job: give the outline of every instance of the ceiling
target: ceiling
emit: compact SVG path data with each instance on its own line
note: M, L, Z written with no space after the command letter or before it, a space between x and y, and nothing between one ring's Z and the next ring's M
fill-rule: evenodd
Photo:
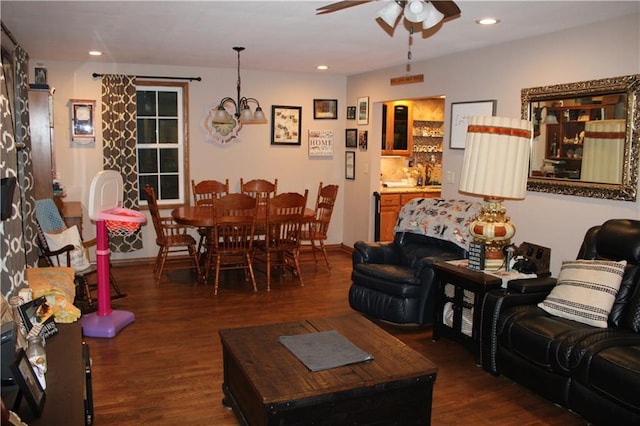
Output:
M330 67L325 73L336 75L351 75L407 63L409 32L401 22L393 32L385 31L382 24L374 18L386 1L376 1L324 15L316 15L315 9L334 1L13 1L1 0L0 10L2 22L34 60L92 61L225 68L236 67L236 55L232 46L246 46L241 58L242 69L273 71L318 73L315 67L321 63ZM412 60L418 61L463 51L559 31L571 27L586 25L640 12L640 1L460 1L461 16L440 25L429 33L416 32L413 37ZM490 27L479 26L474 21L485 16L493 16L501 20L500 24ZM97 59L89 57L87 52L94 49L102 50L105 54Z

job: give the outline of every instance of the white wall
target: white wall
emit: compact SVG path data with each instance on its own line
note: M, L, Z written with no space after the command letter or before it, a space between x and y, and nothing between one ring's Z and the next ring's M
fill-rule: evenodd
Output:
M371 238L373 234L372 193L378 189L380 154L379 150L381 109L380 101L446 95L445 111L449 114L451 102L497 99L497 115L519 117L521 113L520 90L525 88L627 75L640 73L640 17L636 15L532 39L528 39L412 64L411 74L424 74L424 83L390 87L389 78L405 75L404 66L375 71L348 78L347 104L355 105L357 97L370 96L371 114L368 126L358 126L360 130L369 130L369 151L358 151L356 158L356 181L345 182L344 230L343 240L346 245L350 245L357 240ZM530 192L524 200L505 203L512 220L518 228L514 243L528 241L552 248L552 272L557 273L561 260L575 258L585 230L610 218L627 218L640 219L640 201L625 202ZM457 189L457 177L460 171L464 150L448 150L449 132L449 117L445 121L443 172L452 171L456 177L455 184L443 184L443 196L447 198L462 198ZM429 39L419 39L417 43L429 43Z
M81 147L70 144L70 124L69 99L95 99L100 113L101 80L92 78L92 72L103 73L202 77L202 81L189 83L189 147L190 177L196 181L208 178L222 180L229 178L232 190L238 190L240 177L247 179L255 178L278 179L279 192L310 190L308 206L313 208L319 182L339 184L340 188L334 219L329 231L328 244L342 243L343 225L342 221L344 173L344 131L346 120L346 78L316 74L291 74L242 71L242 95L258 98L270 124L246 126L241 130L241 141L221 146L206 141L200 123L208 108L213 106L224 96L235 97L236 69L216 69L134 65L130 64L108 64L97 62L78 63L43 61L33 58L29 61L32 68L38 61L47 64L49 85L55 87L54 112L55 151L57 171L66 190L68 201L81 201L84 207L84 238L92 238L96 232L86 215L91 178L102 169L102 136L99 128L95 147ZM302 146L270 146L271 105L302 106ZM308 130L334 130L334 157L309 159L308 154ZM338 120L313 120L313 98L338 99ZM143 229L145 249L129 254L112 254L114 259L155 256L157 252L153 228L149 223Z
M412 64L411 74L425 74L425 83L391 86L388 79L405 75L405 66L375 71L347 78L316 74L291 74L242 71L243 95L258 98L269 116L271 105L303 106L303 143L301 147L270 146L270 125L244 127L241 142L222 147L206 142L199 124L205 111L223 96L235 95L236 70L114 64L96 62L74 63L31 60L31 66L39 62L46 64L50 84L55 88L55 127L57 167L70 201L81 201L86 209L90 180L102 167L102 140L99 132L95 148L71 147L68 99L96 99L100 105L100 82L90 76L94 72L150 75L201 76L204 81L190 83L189 120L191 177L196 180L207 178L230 179L233 189L237 189L240 177L278 178L281 191L300 191L308 187L310 199L315 199L318 181L339 183L340 190L329 237L329 244L343 243L349 246L359 239L370 239L373 235L373 191L378 190L380 167L381 101L446 95L445 111L449 113L451 102L497 99L497 115L520 116L520 90L524 88L640 73L640 41L639 16L635 15L616 20L545 36ZM561 259L574 258L586 228L612 217L640 218L639 203L603 200L529 192L525 200L508 202L507 208L518 229L514 242L530 241L552 248L552 270L558 271ZM369 131L369 150L356 152L356 180L344 180L344 129L352 127ZM330 159L308 159L306 133L310 129L335 131L334 156ZM313 98L338 99L339 120L313 120L312 103ZM370 97L369 125L357 126L355 121L345 119L346 105L354 105L360 96ZM448 149L449 123L445 117L443 171L459 173L464 151ZM145 250L125 255L114 254L114 258L148 257L156 255L152 227L144 228ZM457 182L443 185L443 196L458 199ZM95 231L85 217L85 238L90 238Z

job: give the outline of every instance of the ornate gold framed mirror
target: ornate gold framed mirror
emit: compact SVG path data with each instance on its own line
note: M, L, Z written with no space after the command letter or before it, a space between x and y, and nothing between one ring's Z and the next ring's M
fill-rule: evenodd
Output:
M522 118L530 120L534 123L534 137L531 148L531 157L527 189L532 191L628 201L635 201L637 196L638 174L640 143L638 133L640 129L640 74L619 77L523 89L521 93L522 109Z

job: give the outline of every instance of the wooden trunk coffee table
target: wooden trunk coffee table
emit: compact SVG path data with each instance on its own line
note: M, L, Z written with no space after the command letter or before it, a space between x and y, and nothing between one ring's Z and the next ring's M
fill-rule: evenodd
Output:
M305 320L287 323L223 330L219 332L223 349L224 377L223 390L225 395L224 404L232 408L243 425L342 425L347 424L370 425L430 425L432 392L437 370L436 365L360 315L355 313L336 317ZM375 360L315 372L311 371L278 341L278 336L317 332L335 330L361 349L373 355Z

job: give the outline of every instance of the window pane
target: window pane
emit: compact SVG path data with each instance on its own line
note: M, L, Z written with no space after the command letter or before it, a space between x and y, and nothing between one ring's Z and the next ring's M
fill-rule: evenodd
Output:
M175 199L179 199L179 180L177 175L160 175L161 194L160 196L162 200Z
M138 173L158 173L157 149L138 149Z
M158 92L158 116L165 116L176 117L178 113L177 100L177 92Z
M156 102L155 91L136 91L137 100L136 98L137 108L137 116L156 116Z
M137 119L137 140L138 144L151 143L156 143L156 119Z
M140 200L146 201L146 194L143 189L147 183L153 187L157 198L158 191L158 187L157 176L139 176L139 194Z
M174 149L160 149L160 173L176 173L179 171L178 158L178 148Z
M178 143L178 119L160 119L158 126L159 126L158 141L160 143Z

